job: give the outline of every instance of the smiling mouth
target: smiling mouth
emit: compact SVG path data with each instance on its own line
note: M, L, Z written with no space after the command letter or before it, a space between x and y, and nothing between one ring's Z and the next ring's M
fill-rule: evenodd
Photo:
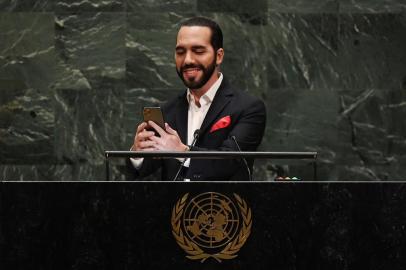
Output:
M197 68L188 68L183 70L183 72L200 71L199 70L201 69L199 68L195 67Z
M189 68L184 70L183 69L183 73L188 76L194 76L202 69L198 68Z

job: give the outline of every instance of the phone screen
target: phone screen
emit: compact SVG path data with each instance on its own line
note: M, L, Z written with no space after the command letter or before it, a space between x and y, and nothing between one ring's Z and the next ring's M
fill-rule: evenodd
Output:
M162 111L160 107L144 107L143 110L143 114L144 122L152 121L154 122L163 129L165 130L165 124L163 115Z

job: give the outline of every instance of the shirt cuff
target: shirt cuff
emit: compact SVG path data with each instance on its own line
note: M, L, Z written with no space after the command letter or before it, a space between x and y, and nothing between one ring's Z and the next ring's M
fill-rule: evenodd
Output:
M130 158L130 161L135 169L138 169L136 170L140 169L144 160L144 158ZM130 151L133 151L131 146Z
M143 164L144 158L130 158L130 160L135 169L137 169L137 170L141 168L142 164Z
M188 167L189 169L190 163L190 158L187 158L184 163L183 165L184 167Z

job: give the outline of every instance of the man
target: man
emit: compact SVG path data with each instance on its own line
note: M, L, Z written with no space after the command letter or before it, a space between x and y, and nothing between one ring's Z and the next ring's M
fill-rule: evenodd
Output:
M238 151L237 141L242 151L255 151L260 143L264 133L266 118L266 112L264 104L261 100L233 88L226 80L219 70L224 58L223 39L222 32L218 24L209 19L201 17L194 17L182 23L178 32L175 53L176 71L188 89L184 93L165 104L162 108L166 123L165 130L153 122L142 123L138 126L131 151ZM234 180L239 181L248 180L247 169L240 159L217 159L213 160L201 159L187 159L184 163L180 174L183 179L198 180ZM131 166L137 176L147 175L161 167L162 180L173 180L182 163L179 159L131 159ZM194 138L194 132L200 130L195 146L189 146ZM154 129L159 135L145 128L149 127ZM251 169L253 161L248 162Z

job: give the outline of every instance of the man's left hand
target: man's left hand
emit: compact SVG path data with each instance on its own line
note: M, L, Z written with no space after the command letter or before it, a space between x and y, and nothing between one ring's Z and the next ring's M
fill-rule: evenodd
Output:
M154 146L157 150L166 151L185 151L189 148L186 145L182 143L180 138L176 130L172 129L167 123L165 123L165 127L166 131L164 130L155 123L152 121L148 121L148 124L153 128L159 133L160 137L154 136L150 137L150 140L154 141L156 143Z

